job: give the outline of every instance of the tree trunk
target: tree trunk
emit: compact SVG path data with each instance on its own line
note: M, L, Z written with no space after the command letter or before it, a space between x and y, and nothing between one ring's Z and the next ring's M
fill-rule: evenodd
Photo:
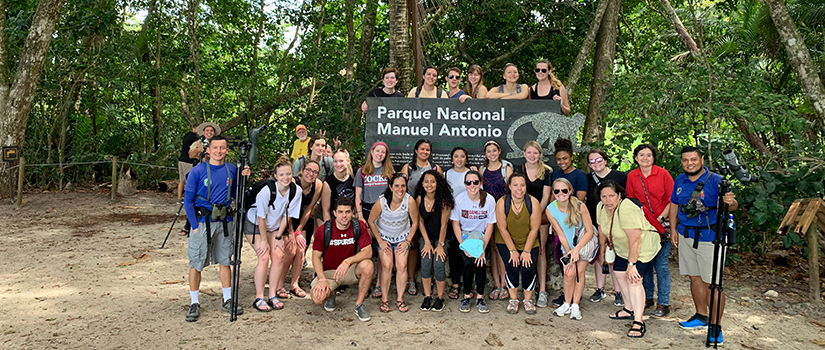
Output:
M419 86L423 84L423 55L420 26L420 14L421 10L417 0L407 0L407 6L410 26L412 34L413 52L413 75L415 79L415 85Z
M813 64L807 47L787 9L785 2L780 0L764 0L765 3L783 44L795 73L798 82L802 87L806 97L813 107L815 115L822 126L825 121L825 93L822 82L819 77L817 67Z
M199 94L200 90L200 42L198 36L198 11L200 3L199 0L188 0L188 7L187 15L188 33L190 38L189 47L191 57L190 58L193 65L194 75L194 80L192 86L192 99L190 109L192 116L195 120L202 120L200 109L200 98ZM160 57L160 26L158 26L158 41L156 67L159 67ZM158 83L158 91L160 85Z
M9 54L8 39L5 33L6 25L6 9L5 0L0 0L0 107L4 107L6 103L11 85L11 80L10 69L8 64L9 60ZM0 110L0 117L2 117L2 113Z
M7 74L5 81L0 77L0 82L9 87L7 95L0 111L0 146L7 146L16 145L22 148L25 137L27 121L30 114L35 91L41 75L57 21L60 17L65 0L41 0L36 10L22 50L18 57L18 63L13 83L7 84L10 80ZM4 65L8 63L8 45L4 35L0 47L0 59L3 59L3 68L0 68L0 75L10 68ZM8 177L0 175L0 196L8 195ZM0 174L5 174L9 164L4 162L0 164ZM6 10L4 1L0 0L0 12L5 16ZM7 20L3 17L0 22Z
M588 32L578 54L567 83L566 88L568 96L572 95L578 79L585 62L589 56L597 33L599 29L608 4L610 0L600 0L599 2Z
M593 82L591 86L590 98L587 115L583 132L583 141L594 141L600 138L603 132L600 128L599 125L603 112L600 107L605 101L609 89L608 80L613 70L613 62L616 50L616 39L618 20L621 7L621 0L605 0L609 2L604 17L597 36L593 72Z
M352 82L354 73L355 51L356 35L353 22L353 13L355 10L355 0L345 0L345 22L347 33L347 46L346 57L345 78L347 82ZM350 87L350 93L352 90Z
M389 14L389 66L398 69L400 73L399 90L406 94L412 87L415 80L410 59L408 13L406 0L388 0Z
M247 113L251 114L255 106L255 91L257 87L257 70L259 51L259 44L263 33L266 16L264 12L265 8L265 1L261 0L259 9L260 13L260 19L254 42L253 55L250 71L251 78L247 100Z
M680 39L694 58L699 59L701 58L701 54L696 43L683 24L668 0L659 0L669 20L672 24L676 32Z
M160 144L160 131L162 127L161 104L162 100L160 67L161 53L161 13L159 10L157 15L158 19L156 27L156 50L154 59L155 77L155 84L152 88L153 101L152 110L152 117L153 145L152 152L159 150Z
M370 74L371 52L372 44L374 39L378 2L377 0L366 0L366 9L362 21L361 36L359 44L359 56L356 76L363 80Z
M323 30L323 26L325 14L326 0L321 0L320 9L319 19L318 23L316 27L316 41L315 46L316 50L320 50L320 46L322 38ZM315 60L313 72L311 80L311 88L308 105L312 105L314 99L316 91L317 76L317 72L318 60Z

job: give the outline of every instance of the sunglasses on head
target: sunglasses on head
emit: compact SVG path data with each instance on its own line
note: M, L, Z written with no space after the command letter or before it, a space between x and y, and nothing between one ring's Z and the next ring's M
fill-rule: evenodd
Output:
M603 161L604 159L601 157L597 157L599 158L596 158L589 160L589 163L592 164L598 163Z
M569 190L565 188L566 189L554 189L553 192L555 194L559 194L560 192L566 194L568 194Z
M480 183L480 181L478 180L473 180L471 181L464 181L464 183L466 186L475 185L479 185Z
M449 75L448 74L447 79L456 79L460 78L460 75Z
M542 73L547 73L548 71L548 69L544 68L535 68L535 72L537 73L541 72Z

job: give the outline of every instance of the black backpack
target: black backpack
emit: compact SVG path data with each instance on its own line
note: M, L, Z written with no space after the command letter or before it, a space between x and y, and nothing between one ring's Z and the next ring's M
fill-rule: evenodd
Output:
M324 223L324 236L322 256L325 252L330 244L332 231L332 226L335 220L331 219ZM358 244L361 232L361 228L358 219L353 218L351 221L351 226L353 230L354 240L355 244L356 254L361 250Z
M510 193L505 196L504 208L505 212L505 215L508 215L510 210L512 199ZM528 211L529 214L532 214L532 200L530 199L534 198L528 194L525 198L526 207Z
M248 211L251 207L255 206L256 197L263 188L268 187L272 195L270 197L269 206L272 206L276 198L277 184L271 177L257 182L246 190L243 206L244 210ZM297 184L290 182L289 189L287 209L297 193Z

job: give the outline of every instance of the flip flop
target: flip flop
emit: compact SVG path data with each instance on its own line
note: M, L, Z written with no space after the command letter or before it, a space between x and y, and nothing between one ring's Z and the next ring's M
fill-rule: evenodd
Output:
M278 298L282 298L285 299L289 298L289 294L287 292L284 288L282 288L277 291L276 290L276 295Z
M180 230L178 234L181 236L188 236L189 234L189 232L185 230Z
M253 307L257 310L261 312L269 312L273 310L269 304L266 299L260 298L256 298L254 302L253 303ZM262 307L266 306L266 308Z
M372 298L381 298L383 294L382 293L381 288L378 286L376 286L372 294L371 293Z
M417 295L416 283L413 281L408 281L407 284L407 292L408 294L413 296Z
M299 287L297 287L290 290L290 293L296 296L296 297L303 298L306 296L306 292Z
M279 300L278 296L272 296L268 301L268 303L271 309L276 310L280 310L284 308L284 304Z

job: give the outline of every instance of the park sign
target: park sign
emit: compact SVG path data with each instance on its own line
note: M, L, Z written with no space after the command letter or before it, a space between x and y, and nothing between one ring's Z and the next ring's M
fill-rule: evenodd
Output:
M421 139L429 139L432 143L431 160L445 169L451 168L450 153L454 147L464 147L468 152L468 164L480 166L485 159L483 147L488 140L496 140L502 148L501 157L513 163L517 166L524 163L522 148L527 141L534 140L541 144L545 155L544 161L551 165L555 165L553 142L559 137L568 138L576 145L576 134L584 122L585 116L579 113L569 117L560 114L560 102L555 100L506 100L470 99L462 103L457 99L407 98L385 98L369 97L365 131L365 143L368 149L375 141L384 141L389 147L389 153L395 166L399 169L404 164L412 161L414 144Z

